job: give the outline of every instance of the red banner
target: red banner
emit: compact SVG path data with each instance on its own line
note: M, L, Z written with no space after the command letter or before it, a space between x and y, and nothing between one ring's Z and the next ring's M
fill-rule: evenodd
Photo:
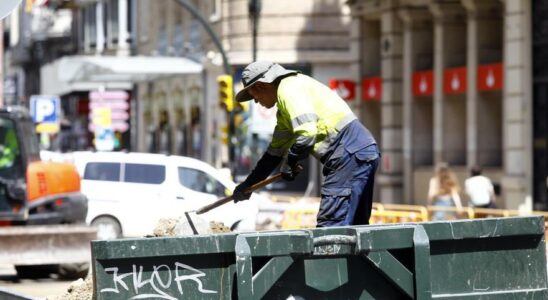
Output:
M477 87L479 91L490 91L501 90L503 86L503 67L502 63L497 63L493 64L487 64L478 66Z
M345 79L333 79L329 80L329 87L333 90L343 99L347 101L351 101L355 100L355 85L356 85L354 81Z
M458 94L465 93L467 88L467 71L466 67L460 67L456 68L452 68L444 70L444 94Z
M382 96L382 78L380 77L370 77L368 78L364 78L362 81L362 86L361 84L362 92L362 100L365 101L376 101L381 100Z
M434 87L433 74L433 70L423 71L413 72L412 85L413 96L431 96L433 93Z

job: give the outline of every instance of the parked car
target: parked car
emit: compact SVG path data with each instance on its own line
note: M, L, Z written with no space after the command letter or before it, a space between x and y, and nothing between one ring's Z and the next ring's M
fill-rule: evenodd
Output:
M103 239L126 237L141 237L152 234L154 227L161 218L179 218L187 211L195 210L214 201L231 194L236 184L219 170L206 163L193 158L170 155L143 153L105 152L86 152L72 152L72 159L82 179L81 190L89 198L87 222L98 228L98 238ZM253 194L250 200L237 203L230 202L209 212L199 216L208 221L222 222L235 231L254 231L256 227L256 220L260 195Z

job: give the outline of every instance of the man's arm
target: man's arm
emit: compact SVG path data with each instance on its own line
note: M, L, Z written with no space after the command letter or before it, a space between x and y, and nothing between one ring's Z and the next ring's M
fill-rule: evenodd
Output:
M235 202L249 199L251 197L251 193L245 193L246 190L253 185L267 178L282 160L282 157L272 155L268 151L265 152L252 171L243 182L236 187L233 193L233 197Z
M272 155L267 152L265 152L252 171L248 176L244 182L247 186L251 186L267 178L274 170L278 166L282 159L282 157Z

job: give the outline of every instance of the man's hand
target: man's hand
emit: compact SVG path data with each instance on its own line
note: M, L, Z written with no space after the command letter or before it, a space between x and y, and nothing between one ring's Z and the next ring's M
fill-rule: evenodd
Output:
M281 174L283 179L287 181L293 181L302 169L302 166L298 163L296 161L286 160L282 165L280 169Z
M234 202L236 202L236 203L240 201L247 200L250 198L252 193L245 193L245 189L246 191L249 187L245 182L240 184L234 189L233 196Z

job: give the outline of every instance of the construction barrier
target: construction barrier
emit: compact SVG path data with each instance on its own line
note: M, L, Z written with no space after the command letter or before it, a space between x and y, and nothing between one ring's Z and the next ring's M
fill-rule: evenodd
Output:
M465 207L458 209L455 207L445 207L402 204L383 203L373 202L370 223L371 224L382 224L412 222L422 222L436 220L435 217L443 215L443 220L473 219L495 217L528 216L544 216L547 221L546 226L548 233L548 212L531 211L527 213L515 210ZM316 225L316 217L319 205L319 198L318 203L307 205L297 205L291 206L284 211L283 221L281 223L281 229L301 229L314 228Z
M317 208L288 208L284 213L283 219L281 223L281 229L301 229L314 228L316 225L316 217L318 210Z
M294 203L300 200L298 197L281 195L271 195L269 197L272 202L279 203Z
M460 209L455 207L431 206L427 206L426 208L428 212L429 216L429 220L445 220L468 219L473 219L474 217L473 207L464 207ZM436 219L437 214L444 217L441 219Z

